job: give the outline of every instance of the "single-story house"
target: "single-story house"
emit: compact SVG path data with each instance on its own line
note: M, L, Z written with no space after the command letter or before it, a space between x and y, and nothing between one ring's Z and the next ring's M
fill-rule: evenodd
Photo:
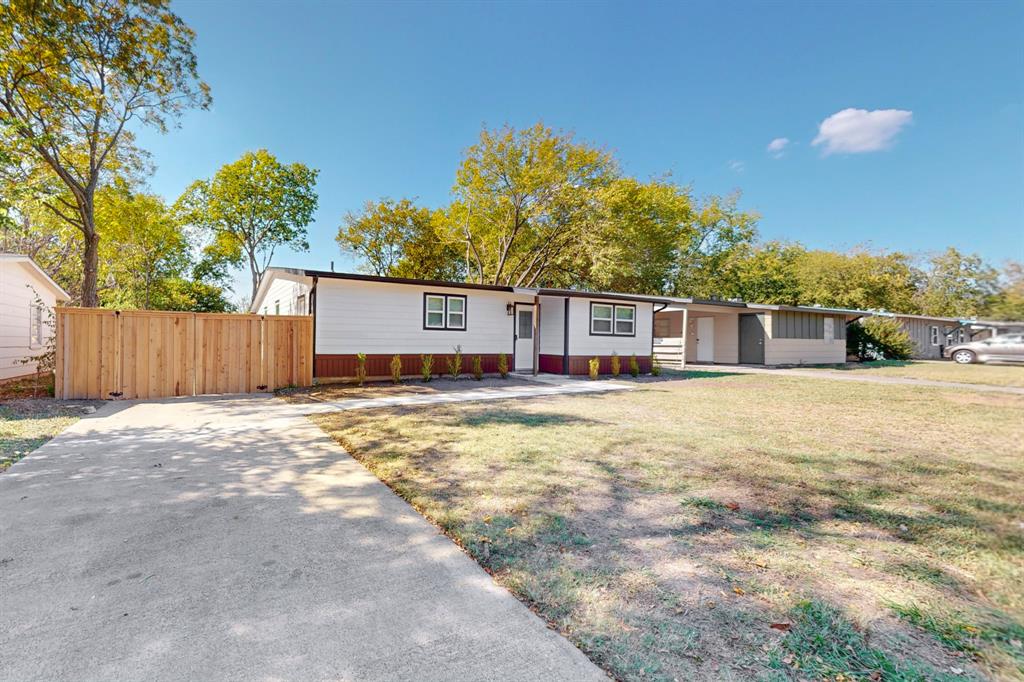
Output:
M693 363L788 365L843 363L846 358L846 323L859 315L858 311L807 306L791 306L748 303L736 300L675 298L655 314L655 351L659 361L667 366L680 367Z
M949 346L971 341L982 328L973 328L975 321L966 319L912 314L894 313L886 311L860 311L862 317L885 317L895 319L910 337L914 347L911 359L943 359L945 350ZM987 333L977 337L983 339Z
M499 354L505 354L511 371L587 375L589 360L598 356L602 373L609 373L613 355L620 355L623 374L628 370L628 358L635 354L642 372L649 372L653 346L654 309L665 306L663 298L604 292L593 292L435 281L276 267L267 269L249 310L264 314L308 314L314 317L314 376L319 379L349 378L355 375L357 353L364 353L369 377L389 377L392 356L401 355L403 375L418 375L423 354L433 355L435 375L445 373L448 359L459 349L463 355L463 372L470 372L472 357L480 355L484 373L497 373Z
M29 359L44 354L54 331L51 324L53 310L58 302L66 302L70 300L69 294L57 284L28 256L16 254L0 253L0 381L31 375L37 371L37 363Z

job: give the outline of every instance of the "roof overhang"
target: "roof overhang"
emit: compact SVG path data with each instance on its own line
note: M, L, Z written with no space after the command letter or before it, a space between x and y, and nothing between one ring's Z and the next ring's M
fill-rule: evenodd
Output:
M18 254L0 254L0 261L16 263L36 274L42 279L55 295L56 301L70 301L71 296L61 287L33 260L30 257Z

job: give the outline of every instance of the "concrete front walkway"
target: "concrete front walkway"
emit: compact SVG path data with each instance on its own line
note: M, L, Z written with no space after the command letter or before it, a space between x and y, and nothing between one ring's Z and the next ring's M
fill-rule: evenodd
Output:
M265 395L107 404L0 476L0 680L495 680L603 680L602 671L501 587L460 550L288 404Z
M759 367L746 365L707 365L687 364L687 370L731 373L764 374L779 376L793 376L844 381L862 382L944 388L973 391L1010 393L1024 395L1024 388L1018 387L983 384L973 384L903 377L885 376L874 376L865 373L871 370L839 370Z
M363 409L499 400L593 393L602 393L632 389L636 385L611 381L595 381L572 379L555 375L541 375L529 378L530 383L497 387L475 388L458 391L445 391L423 394L401 394L387 397L367 398L353 398L315 403L291 403L288 408L281 407L279 411L282 415L288 410L295 415L304 415Z

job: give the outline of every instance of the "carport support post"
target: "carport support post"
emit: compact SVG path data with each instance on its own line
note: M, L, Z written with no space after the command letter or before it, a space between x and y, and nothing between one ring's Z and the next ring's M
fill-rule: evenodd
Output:
M685 371L686 365L687 337L688 335L688 307L684 306L683 310L682 331L681 363L679 367Z

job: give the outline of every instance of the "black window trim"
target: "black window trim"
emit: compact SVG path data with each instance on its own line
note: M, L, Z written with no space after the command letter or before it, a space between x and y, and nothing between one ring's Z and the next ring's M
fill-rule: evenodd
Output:
M590 300L590 312L588 324L589 335L601 337L636 337L637 319L637 306L634 304L626 304L609 302L598 300ZM593 326L594 317L592 308L596 305L610 307L612 308L611 327L611 332L595 332ZM633 310L632 327L632 333L620 333L616 331L616 310L619 308L629 308Z
M467 295L432 292L425 291L423 294L422 311L422 329L428 331L454 331L463 332L467 331L468 325L468 299ZM443 318L443 326L429 326L426 324L428 311L427 306L427 301L428 297L436 297L444 299ZM448 300L455 298L463 300L463 308L462 312L463 320L463 325L460 327L449 326L448 322L449 318L449 307Z

